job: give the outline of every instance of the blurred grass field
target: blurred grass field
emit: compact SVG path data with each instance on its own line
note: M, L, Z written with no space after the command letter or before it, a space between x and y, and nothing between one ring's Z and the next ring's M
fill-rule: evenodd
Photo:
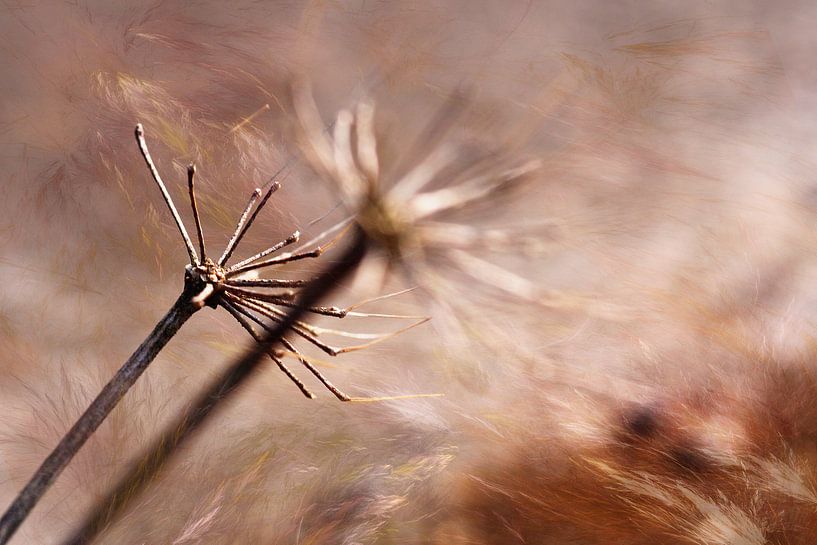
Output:
M305 237L340 219L342 211L313 226L340 198L298 158L290 94L293 80L308 77L324 120L366 95L376 103L383 163L397 167L440 107L455 91L469 94L469 108L456 129L474 146L518 149L542 161L542 169L518 196L466 219L476 227L547 225L534 249L476 254L537 285L542 297L533 302L488 289L457 267L430 261L442 302L408 294L373 307L378 312L433 315L432 323L362 352L331 359L324 372L347 392L368 397L441 392L444 397L343 405L326 392L308 401L271 365L236 397L101 537L99 543L553 543L697 543L704 544L809 543L817 531L812 401L817 262L814 121L817 75L812 63L817 10L807 2L588 2L153 2L8 2L0 5L0 148L3 197L0 201L0 441L0 501L9 502L83 408L171 304L181 287L185 252L132 139L135 122L144 123L158 165L177 202L185 202L185 167L195 160L207 243L221 250L250 192L294 156L293 168L244 244L249 253L302 228ZM173 416L248 343L244 332L224 315L205 310L185 326L75 460L19 532L12 543L60 543ZM673 465L675 447L706 457L717 477ZM658 430L654 436L627 428L631 407L646 407ZM345 305L368 295L360 277L337 290L331 304ZM407 279L394 273L382 290L408 288ZM385 321L368 321L359 330L388 331ZM300 275L316 268L294 264L287 270Z

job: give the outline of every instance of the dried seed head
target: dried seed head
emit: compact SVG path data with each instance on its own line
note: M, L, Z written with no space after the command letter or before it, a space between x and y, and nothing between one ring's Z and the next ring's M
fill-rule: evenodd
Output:
M266 188L266 193L260 187L254 190L220 258L216 262L205 255L205 246L194 187L195 165L188 166L188 183L191 206L196 224L201 258L196 254L183 223L150 156L144 136L144 131L140 123L135 130L140 149L185 241L191 261L185 268L186 291L191 294L191 304L197 309L207 306L226 309L254 339L260 342L265 338L255 327L270 331L284 320L292 308L300 308L296 295L298 290L309 284L309 279L258 278L255 271L272 270L297 260L318 258L344 235L345 229L333 239L314 247L333 231L328 231L290 253L278 253L285 247L298 242L300 235L298 231L268 248L232 266L228 266L228 261L273 193L281 187L278 181L272 181ZM413 324L388 334L367 334L351 333L340 330L314 327L302 321L296 321L292 328L292 332L331 356L366 348L427 321L425 317L406 317L395 315L390 317L413 319ZM269 352L270 357L284 374L309 398L315 397L307 388L283 363L283 358L288 355L297 360L341 401L349 401L353 399L330 383L288 339L282 338L286 351L277 350ZM359 305L344 309L337 307L311 307L304 309L310 313L338 318L349 316L368 317L366 313L350 312ZM365 343L352 346L334 346L317 338L323 333L344 337L369 339Z
M548 294L533 283L499 264L477 257L476 253L493 252L519 253L520 246L527 248L532 237L512 229L483 228L465 218L461 224L455 218L469 215L483 218L499 213L499 202L540 168L540 161L515 157L511 154L479 149L459 143L452 130L455 118L462 113L461 96L446 104L427 132L432 135L410 159L409 165L403 169L385 168L374 127L374 104L364 100L352 109L339 111L330 134L326 131L308 85L294 88L294 102L304 155L311 168L327 180L368 237L385 256L388 264L383 271L396 265L415 283L431 293L439 305L451 308L452 292L447 288L452 284L439 277L439 269L454 269L463 272L470 282L476 281L491 291L498 291L529 302L546 302Z

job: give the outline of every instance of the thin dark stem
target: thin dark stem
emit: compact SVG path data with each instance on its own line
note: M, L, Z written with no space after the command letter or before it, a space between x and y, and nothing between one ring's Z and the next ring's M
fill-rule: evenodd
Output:
M196 196L195 195L194 180L196 169L195 165L190 163L187 170L188 176L188 184L191 206L196 226L198 239L202 263L206 259L205 244L202 226L199 215Z
M154 479L175 452L192 437L195 431L202 426L219 406L237 391L238 387L249 379L271 348L277 344L292 326L305 312L304 308L314 305L336 287L338 283L354 271L364 256L366 249L366 239L357 228L352 245L328 270L320 275L303 290L299 307L291 309L277 326L258 343L254 345L210 386L174 424L167 428L164 432L118 484L111 493L101 500L80 529L64 545L78 545L90 543L125 507L132 500L138 496L140 491Z
M0 520L0 545L7 543L17 529L50 486L148 366L159 352L193 313L197 309L191 304L189 290L185 290L168 312L104 388L38 469L32 478L18 495Z

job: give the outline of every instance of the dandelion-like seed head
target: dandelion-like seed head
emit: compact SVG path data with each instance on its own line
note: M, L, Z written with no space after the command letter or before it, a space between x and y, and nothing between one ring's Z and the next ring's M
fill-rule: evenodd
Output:
M421 142L419 151L409 149L406 156L408 167L402 170L386 169L390 174L384 174L374 123L375 109L372 102L364 99L353 108L338 111L330 131L326 129L308 85L302 84L294 88L294 103L304 155L310 167L329 182L369 239L386 256L389 266L398 265L413 280L432 290L440 284L434 270L451 265L479 283L526 300L540 300L540 290L531 282L500 266L475 256L476 250L513 251L526 243L530 237L517 236L513 229L486 229L466 221L456 222L456 214L480 213L482 218L497 212L500 199L541 167L538 159L523 160L498 152L473 150L449 137L451 125L461 107L452 103L463 98L456 96L444 106L438 118L432 121L427 142Z
M315 239L289 252L282 252L284 248L297 243L301 237L298 231L264 250L233 265L228 265L230 258L273 193L281 186L276 180L253 192L221 256L217 260L208 256L195 193L195 165L188 166L188 185L190 202L195 222L198 248L195 247L150 155L141 124L136 127L135 133L140 150L185 243L190 260L185 269L185 291L191 294L190 304L197 310L205 306L225 309L258 343L264 340L264 332L271 333L278 324L284 323L290 311L296 308L312 314L342 319L348 316L367 317L373 315L353 310L370 301L365 301L346 308L331 306L301 306L298 300L298 290L308 285L311 279L293 279L258 277L258 271L273 271L291 262L319 257L344 235L344 230L332 240L322 242L332 231L326 231ZM408 318L416 320L408 326L391 333L383 334L353 333L342 330L317 327L301 320L295 320L290 331L331 356L363 349L425 322L428 318L391 315L392 318ZM287 336L280 339L283 349L269 349L268 355L285 375L309 398L316 397L285 364L283 360L287 356L295 358L324 386L342 401L354 400L329 382ZM350 346L336 346L321 339L322 334L367 340L361 344ZM367 217L376 222L395 222L384 214L378 220L376 210L387 211L373 204ZM397 228L391 228L397 237L401 231Z

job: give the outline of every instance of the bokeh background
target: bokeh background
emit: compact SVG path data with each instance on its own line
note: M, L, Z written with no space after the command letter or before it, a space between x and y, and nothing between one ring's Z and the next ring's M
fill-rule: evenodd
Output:
M307 78L326 121L364 96L375 100L384 162L398 165L433 117L458 92L469 98L457 130L473 145L542 160L543 168L516 194L466 219L476 227L537 226L535 247L485 246L473 255L511 270L538 289L528 297L516 297L473 279L482 273L429 261L441 300L410 293L372 306L380 312L433 315L432 322L370 349L334 359L324 372L341 388L360 397L442 392L444 397L343 405L311 382L320 399L308 401L271 365L256 375L100 536L99 543L800 543L816 525L806 513L787 523L779 512L814 512L814 441L796 417L815 413L811 397L817 239L814 130L817 83L814 55L817 9L810 2L352 2L50 2L3 0L0 11L0 147L3 197L0 208L0 504L9 502L61 436L177 297L186 253L132 138L135 122L144 123L154 157L187 222L185 166L197 162L202 216L209 247L221 249L251 191L288 163L287 177L241 249L244 256L299 229L313 235L343 218L338 195L299 160L291 97L291 83ZM13 543L58 543L72 532L161 429L250 342L226 313L204 309L183 328L62 476L18 533ZM680 517L661 510L658 534L620 507L611 515L604 500L559 512L577 498L606 495L613 506L623 493L609 465L567 479L589 451L612 439L619 412L632 405L666 408L671 428L695 435L695 452L719 460L748 453L754 428L780 438L770 459L795 470L797 486L757 500L764 473L728 502L716 499L734 489L708 490L712 508L696 503ZM361 279L340 286L327 303L346 305L373 294ZM485 472L503 483L503 509L473 501L473 482L498 491ZM394 323L366 319L347 327L357 331L388 331ZM383 293L413 285L397 270L382 288ZM580 528L602 509L606 528L622 525L617 531ZM744 530L706 527L714 511ZM531 493L519 483L540 471L549 475ZM532 509L504 512L545 490ZM310 274L321 262L288 267L293 275ZM664 443L638 452L666 451Z

